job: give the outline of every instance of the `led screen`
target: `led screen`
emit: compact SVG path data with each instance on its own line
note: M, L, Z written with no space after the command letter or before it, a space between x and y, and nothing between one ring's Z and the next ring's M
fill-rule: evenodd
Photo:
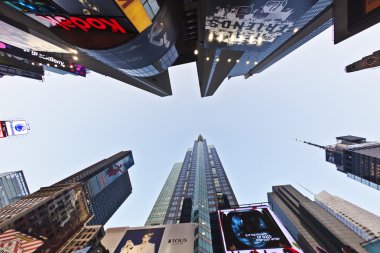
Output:
M265 46L274 41L280 36L294 27L295 22L307 12L318 0L251 0L223 1L211 0L208 5L205 26L205 38L207 45L229 46L240 45L261 45Z
M126 173L127 173L128 168L130 168L134 163L133 158L131 152L128 156L121 160L107 167L101 172L87 181L87 188L91 196L93 197L95 196L109 185L114 181L120 176Z
M51 0L71 15L83 15L106 16L111 16L115 17L119 16L120 17L125 16L115 3L111 0Z
M227 252L234 252L238 251L242 253L249 253L253 251L259 253L263 253L268 251L272 253L300 253L302 252L298 245L271 210L269 206L264 205L260 206L253 206L246 208L232 209L219 211L219 215L221 227L224 239L224 245Z
M26 13L37 13L35 14L41 13L45 13L56 14L63 13L62 10L47 0L0 0L1 1L5 3L9 6L21 12Z

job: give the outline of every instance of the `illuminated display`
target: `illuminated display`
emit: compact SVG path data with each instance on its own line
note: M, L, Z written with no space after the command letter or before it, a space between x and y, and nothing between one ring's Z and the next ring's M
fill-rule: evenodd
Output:
M111 0L51 0L71 15L83 15L94 16L115 17L123 17L124 15L115 3Z
M118 177L127 172L128 168L130 168L134 163L132 156L132 154L129 154L128 156L121 160L111 165L95 176L88 180L87 184L87 188L91 196L93 197L95 196L109 185L118 178Z
M42 13L57 14L64 13L60 9L49 1L47 0L36 0L32 1L22 0L0 0L5 3L9 6L21 12L26 13L36 13L34 14Z
M224 210L219 210L219 216L224 242L225 249L227 253L237 252L246 253L252 252L263 253L268 251L272 253L302 253L302 252L298 245L289 233L280 222L268 205L262 205L243 208Z
M380 0L365 0L365 10L367 14L372 11L380 7Z
M148 27L152 24L152 22L140 0L115 0L116 2L134 26L140 33L142 32Z
M207 39L207 44L230 46L239 45L265 45L274 41L280 36L292 28L297 20L305 14L318 0L306 0L302 1L296 0L245 0L233 1L233 4L221 2L222 1L211 0L207 12L205 27L205 36Z

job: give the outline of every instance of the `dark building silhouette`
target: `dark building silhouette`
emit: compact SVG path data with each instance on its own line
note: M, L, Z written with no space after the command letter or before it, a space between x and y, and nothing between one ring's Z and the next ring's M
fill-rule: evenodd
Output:
M344 173L349 177L353 179L376 189L380 191L380 142L367 141L366 138L348 135L347 136L336 137L337 143L336 145L322 146L309 142L301 141L305 143L325 150L326 157L326 161L335 164L338 171Z
M193 147L188 149L183 162L175 164L166 181L149 216L145 225L153 225L194 222L198 224L194 252L211 252L218 253L224 251L218 220L217 210L223 208L228 208L239 205L238 204L215 147L211 145L207 145L207 141L200 135L194 143Z
M123 151L86 168L81 171L70 176L55 184L80 182L84 184L86 195L89 201L88 206L89 204L90 213L94 216L88 224L91 225L104 225L122 204L132 192L132 187L129 176L128 170L134 163L133 157L131 151Z

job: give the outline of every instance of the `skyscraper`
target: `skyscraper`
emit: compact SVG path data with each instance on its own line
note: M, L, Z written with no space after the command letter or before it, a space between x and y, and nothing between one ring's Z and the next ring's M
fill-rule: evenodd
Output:
M4 207L9 204L20 199L25 196L29 195L29 191L24 175L22 171L16 171L12 172L0 173L0 208Z
M326 161L335 164L338 171L344 173L349 177L353 179L376 189L380 190L380 142L367 141L366 138L358 137L349 135L347 136L336 137L337 143L336 145L323 146L308 142L301 141L305 143L325 150L326 157Z
M365 241L349 228L320 206L315 202L306 197L290 185L272 186L272 192L268 193L268 201L275 213L290 233L297 241L304 252L313 253L327 252L331 253L354 252L363 253L368 252L360 245Z
M188 149L183 162L174 164L173 168L161 191L155 204L147 220L145 225L152 225L193 222L198 224L197 232L194 247L195 252L223 252L223 247L220 234L217 213L217 208L226 208L235 206L238 204L226 174L220 160L215 147L211 145L207 145L207 141L200 135L194 143L193 147Z
M133 157L131 151L123 151L86 168L81 171L70 176L60 181L55 185L70 183L75 183L79 182L84 184L85 193L89 203L90 214L94 216L88 224L91 225L104 225L111 217L132 192L132 187L129 176L128 170L134 163Z
M318 204L328 212L347 226L359 236L366 241L372 240L380 238L380 217L341 198L337 196L332 195L325 191L323 191L315 196L315 200L317 204Z

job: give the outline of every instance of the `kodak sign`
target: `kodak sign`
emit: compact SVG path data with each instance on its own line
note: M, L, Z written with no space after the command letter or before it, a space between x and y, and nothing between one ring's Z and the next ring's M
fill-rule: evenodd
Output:
M143 32L144 30L152 24L152 22L140 0L114 0L122 10L123 12L133 25L139 33Z

